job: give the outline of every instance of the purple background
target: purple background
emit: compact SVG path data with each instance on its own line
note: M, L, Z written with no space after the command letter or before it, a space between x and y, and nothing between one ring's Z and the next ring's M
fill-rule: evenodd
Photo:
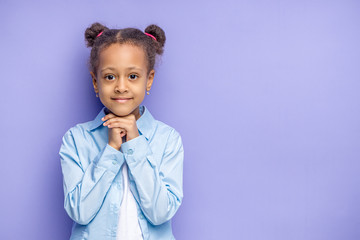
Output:
M143 30L148 24L156 23L165 30L167 37L164 55L158 65L153 87L144 102L156 118L176 128L182 134L185 152L183 204L173 219L173 229L176 239L310 240L360 239L360 93L360 2L339 0L271 1L252 0L236 1L84 1L4 1L0 3L1 102L1 159L0 176L1 188L0 239L54 240L69 239L71 222L63 207L62 175L58 153L63 135L68 129L78 123L92 120L102 106L94 92L86 63L89 55L83 37L85 29L93 22L100 21L112 28L137 27Z

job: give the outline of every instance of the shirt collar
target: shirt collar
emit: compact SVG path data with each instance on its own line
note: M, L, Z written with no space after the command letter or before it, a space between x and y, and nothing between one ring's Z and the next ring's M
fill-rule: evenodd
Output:
M149 140L150 137L155 129L156 125L155 119L153 117L149 110L144 105L140 105L139 107L140 109L139 110L141 115L139 119L136 122L138 129L141 133L142 134ZM106 107L104 106L97 115L94 120L91 121L88 130L91 131L101 126L102 127L106 127L102 125L104 121L100 119L105 116L105 111L104 111Z

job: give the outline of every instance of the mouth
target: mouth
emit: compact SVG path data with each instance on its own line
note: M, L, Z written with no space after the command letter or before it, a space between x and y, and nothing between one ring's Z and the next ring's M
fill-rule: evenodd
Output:
M132 99L130 98L112 98L112 100L113 100L120 103L124 103Z

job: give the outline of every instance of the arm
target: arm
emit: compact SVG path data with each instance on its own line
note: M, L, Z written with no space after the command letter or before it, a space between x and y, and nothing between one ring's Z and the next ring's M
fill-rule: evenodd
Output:
M151 150L150 146L145 137L141 135L122 144L123 152L136 186L139 196L140 207L149 221L154 225L159 225L167 221L173 217L181 204L183 196L182 184L183 178L183 164L184 152L181 138L177 131L173 129L170 133L162 159L156 160Z
M107 144L102 150L88 166L86 169L83 168L76 144L71 130L68 130L62 139L62 144L59 152L63 176L64 198L64 207L68 215L76 222L83 225L88 224L95 216L99 210L108 191L116 175L124 161L123 154L119 151Z

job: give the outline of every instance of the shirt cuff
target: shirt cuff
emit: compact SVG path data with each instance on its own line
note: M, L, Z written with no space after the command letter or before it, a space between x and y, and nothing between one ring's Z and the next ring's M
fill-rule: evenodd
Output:
M103 150L103 151L99 159L98 158L97 166L105 168L111 171L116 174L119 170L124 161L124 155L119 151L111 146L107 143Z
M140 135L124 143L122 143L121 148L123 154L128 164L131 164L137 162L146 160L146 156L149 154L152 154L149 144L144 135Z

